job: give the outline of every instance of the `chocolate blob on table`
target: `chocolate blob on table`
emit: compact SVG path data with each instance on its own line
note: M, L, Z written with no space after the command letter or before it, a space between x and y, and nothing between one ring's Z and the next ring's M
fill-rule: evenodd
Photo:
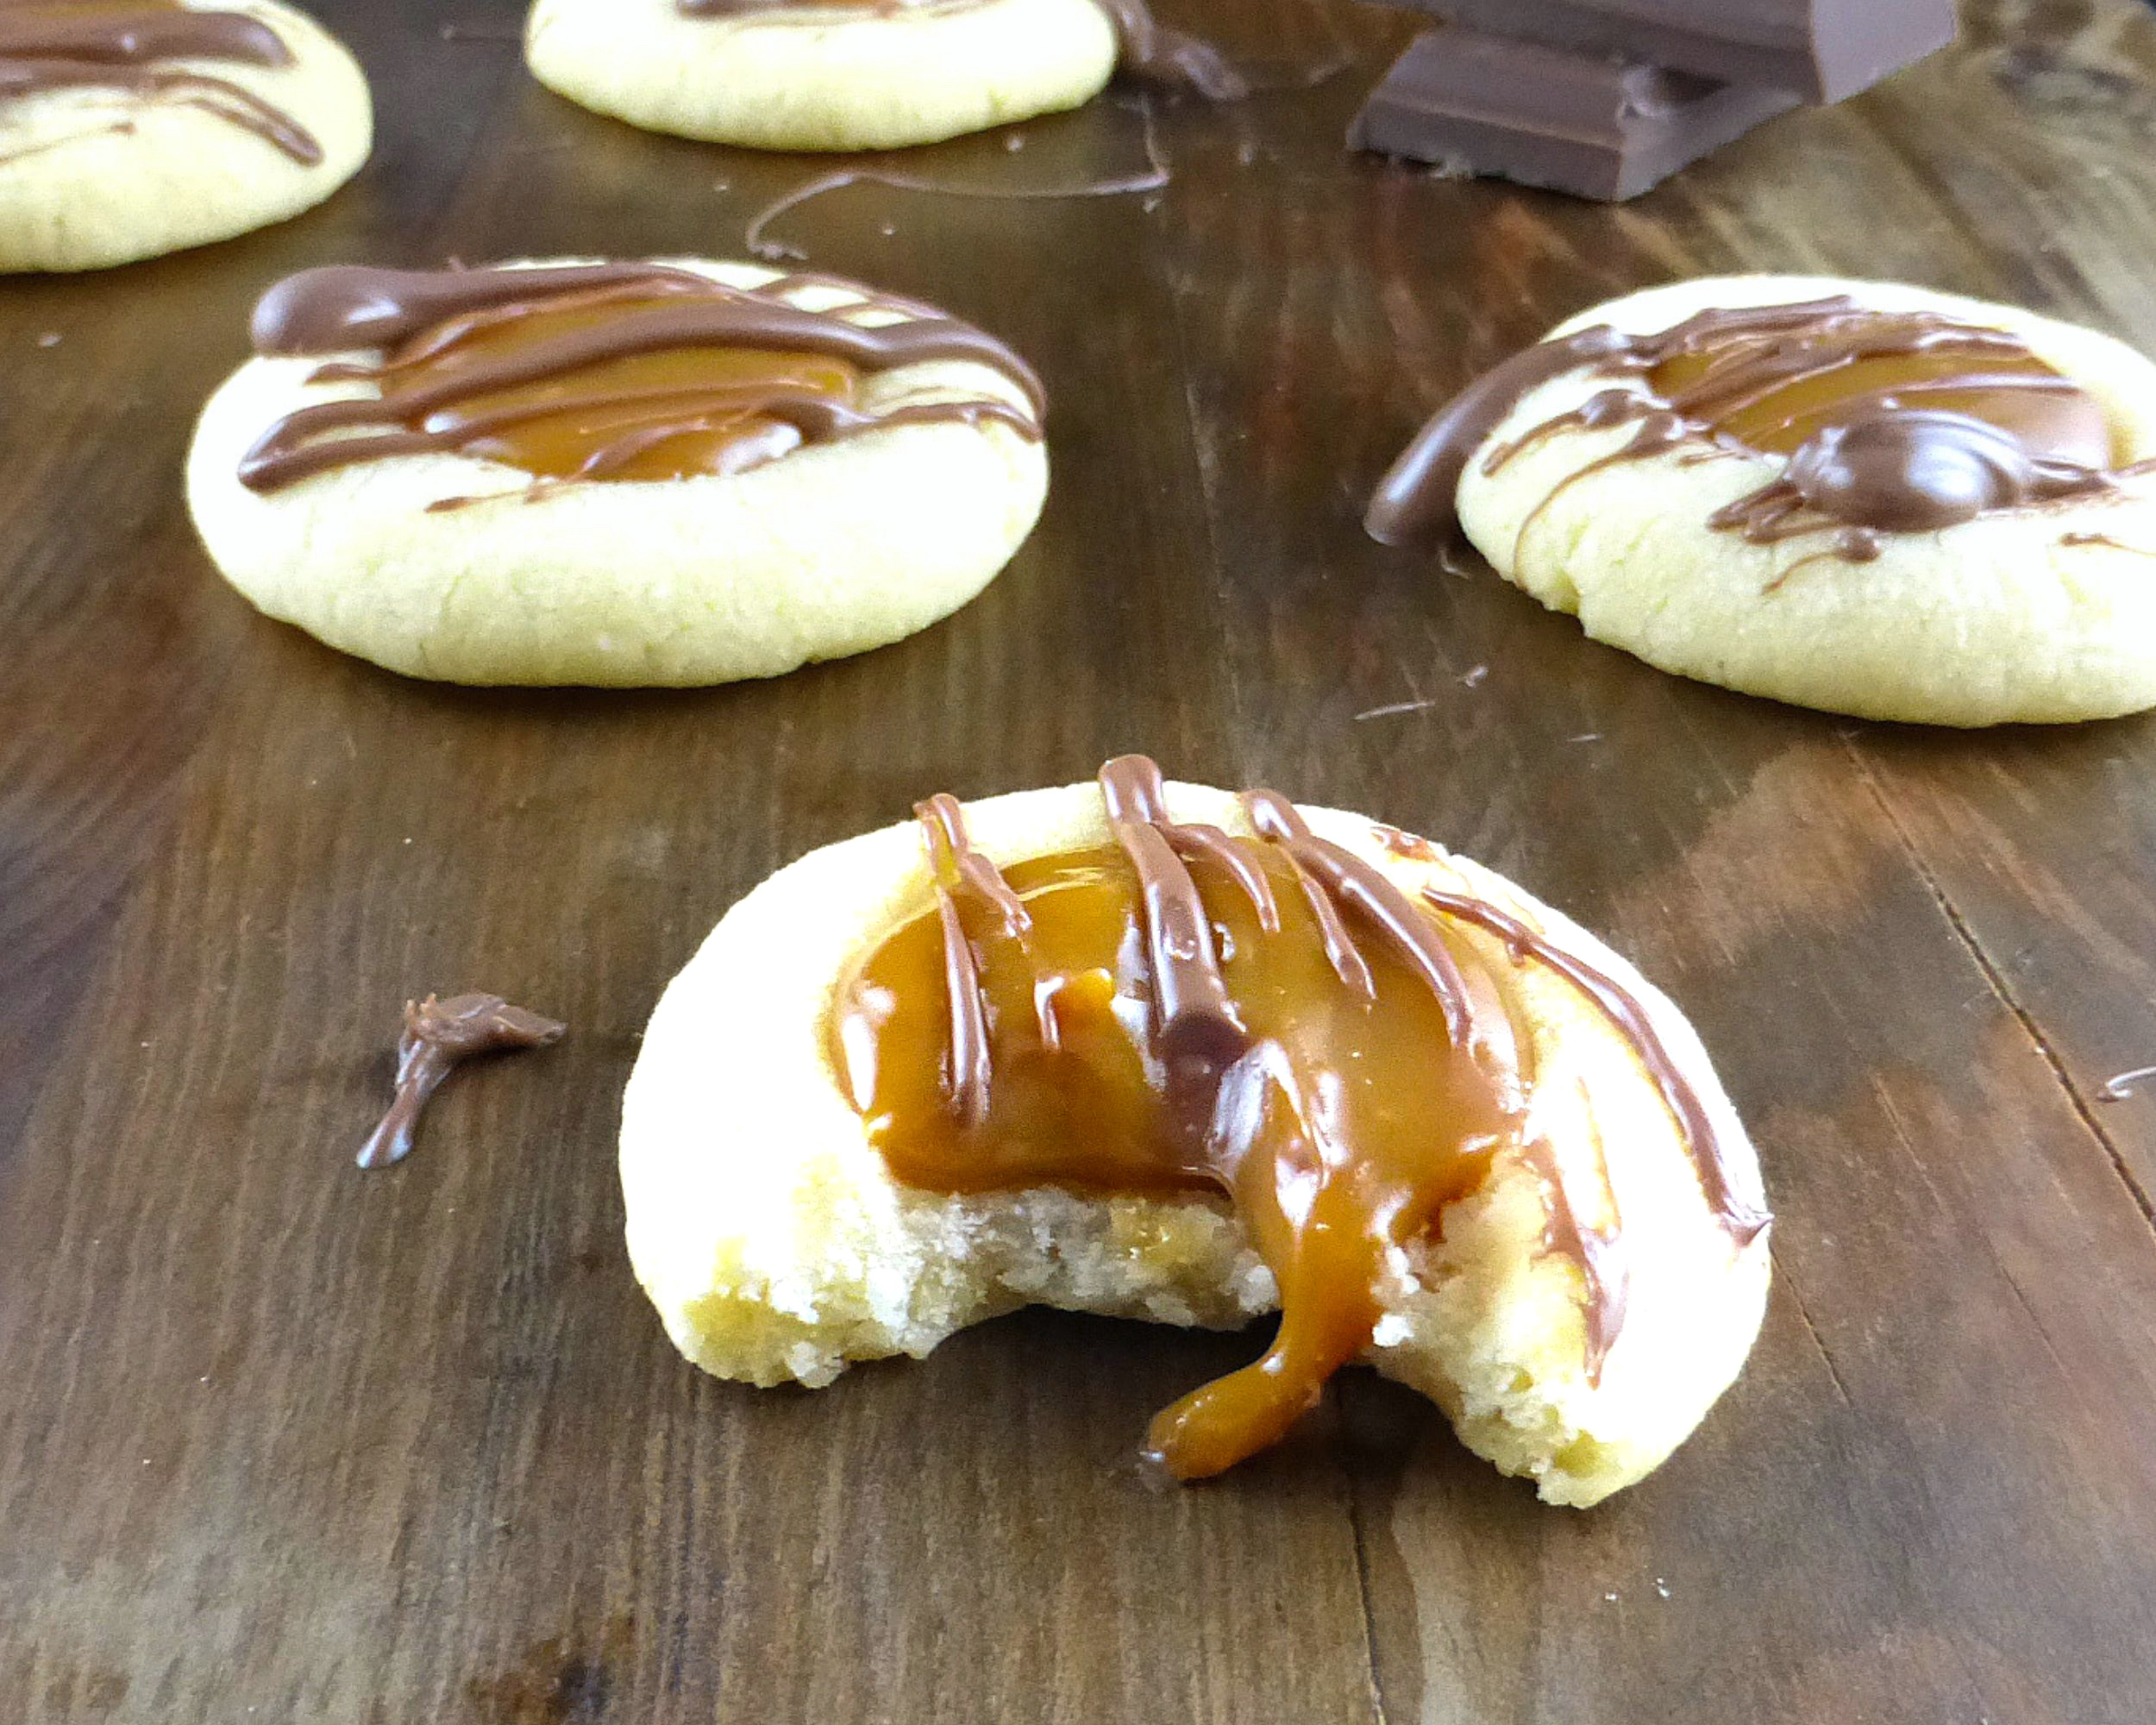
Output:
M1570 474L1531 511L1520 533L1570 486L1613 467L1677 450L1689 461L1765 455L1783 461L1777 477L1707 517L1708 526L1764 544L1812 534L1831 535L1829 555L1852 562L1876 559L1890 535L1933 531L1987 515L2103 494L2115 485L2119 455L2103 407L2090 392L2044 361L2020 337L1937 312L1879 310L1839 297L1791 304L1702 311L1658 334L1634 336L1598 325L1526 348L1477 380L1431 420L1382 482L1365 517L1369 532L1385 543L1422 540L1445 528L1467 461L1528 393L1575 372L1608 378L1608 386L1482 455L1482 472L1493 474L1564 430L1634 427L1623 446Z
M1249 85L1213 47L1188 34L1158 23L1147 0L1095 0L1116 28L1120 67L1131 75L1156 83L1187 85L1213 100L1237 100L1250 93ZM973 11L999 0L674 0L678 11L691 17L783 21L791 14L804 22L820 22L832 15L866 14L881 17Z
M291 65L291 52L268 22L241 12L189 9L174 0L0 0L0 103L62 89L110 90L147 103L163 102L197 108L260 137L296 162L311 166L323 159L319 142L290 115L233 81L174 66L173 61L211 61L279 69Z
M394 1095L387 1111L368 1135L356 1157L358 1167L369 1170L392 1166L410 1154L425 1105L451 1072L467 1058L550 1046L566 1033L567 1026L511 1004L498 995L474 992L442 1000L431 994L422 1002L407 1001L398 1044Z
M1037 378L1007 345L929 306L817 275L787 275L744 290L666 264L628 263L415 272L346 266L311 270L278 284L257 304L253 326L255 350L265 356L329 355L373 348L380 358L342 360L319 367L311 381L367 385L367 393L300 407L268 429L243 458L239 477L265 492L354 463L422 454L458 454L503 463L546 481L661 480L743 472L808 445L905 424L1000 421L1037 440L1045 402ZM1006 377L1025 406L990 395L955 397L945 382L921 400L869 406L864 380L905 367L948 360L977 362ZM789 298L819 286L860 297L830 311L805 310Z
M1587 1278L1589 1369L1595 1374L1622 1321L1626 1282L1617 1236L1588 1227L1548 1145L1521 1143L1532 1075L1500 963L1457 932L1470 924L1498 936L1512 964L1538 963L1564 978L1631 1040L1691 1152L1709 1203L1734 1240L1748 1243L1769 1223L1761 1194L1734 1189L1708 1111L1655 1034L1647 1011L1612 979L1492 905L1437 891L1413 901L1382 870L1311 831L1292 804L1268 791L1243 799L1257 837L1169 820L1158 767L1131 756L1107 763L1100 777L1115 842L997 867L969 845L959 804L938 796L918 809L936 884L936 904L885 937L842 982L828 1030L833 1061L895 1179L920 1189L973 1194L1050 1186L1106 1195L1226 1193L1280 1288L1277 1335L1260 1361L1187 1396L1154 1421L1145 1452L1175 1478L1210 1477L1278 1440L1317 1398L1326 1380L1370 1346L1388 1255L1435 1230L1443 1208L1481 1186L1499 1149L1515 1146L1540 1174L1548 1207L1547 1245L1576 1258ZM1380 828L1380 839L1403 855L1436 856L1427 843Z

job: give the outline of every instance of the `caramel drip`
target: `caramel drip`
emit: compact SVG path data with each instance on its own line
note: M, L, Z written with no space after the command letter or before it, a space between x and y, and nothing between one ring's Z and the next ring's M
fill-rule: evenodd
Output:
M566 1026L511 1005L498 995L471 993L443 1001L430 994L421 1003L406 1002L398 1045L394 1099L364 1144L356 1158L360 1169L383 1168L400 1161L411 1151L419 1120L429 1099L459 1063L477 1056L526 1050L551 1044L566 1033Z
M341 267L306 272L273 287L257 307L253 326L258 352L280 356L380 348L379 359L327 363L310 380L371 385L372 393L304 405L272 425L242 459L239 477L252 488L267 492L355 462L423 454L464 454L517 467L541 480L666 480L745 471L801 447L907 423L999 421L1037 439L1045 405L1037 379L1006 345L931 308L836 283L863 298L831 312L808 311L787 298L830 279L793 275L743 291L666 265L618 264L426 273ZM979 362L1008 378L1025 400L934 398L871 411L857 399L861 377L939 360Z
M1492 474L1561 432L1640 423L1628 444L1569 475L1531 511L1521 533L1566 489L1593 474L1689 443L1697 455L1753 453L1787 457L1778 477L1710 516L1708 525L1762 544L1821 532L1834 535L1827 555L1852 563L1877 558L1883 534L1934 531L1982 515L2103 495L2114 487L2117 452L2101 404L2011 335L1932 312L1877 312L1839 297L1783 306L1704 310L1655 336L1628 336L1599 325L1525 350L1478 380L1431 421L1379 486L1365 523L1372 536L1389 543L1425 536L1450 518L1466 460L1531 390L1581 368L1633 380L1543 421L1486 455L1482 469Z
M233 81L168 64L182 60L208 60L280 69L291 64L291 52L268 23L242 12L189 10L173 0L30 0L30 3L0 4L0 102L72 87L108 89L148 102L161 100L197 108L260 138L303 166L323 160L320 142L285 111Z
M1214 49L1195 37L1158 23L1146 0L1096 0L1116 29L1121 68L1137 78L1164 85L1185 86L1213 101L1238 101L1250 93L1250 83ZM881 18L944 15L981 9L995 0L676 0L676 10L691 17L754 20L761 23L818 22L863 13Z
M1153 1421L1146 1452L1177 1478L1209 1476L1277 1440L1316 1400L1331 1373L1369 1348L1393 1255L1438 1228L1445 1206L1478 1188L1501 1146L1519 1144L1526 1083L1498 978L1473 944L1451 945L1438 914L1466 917L1579 986L1633 1042L1670 1107L1726 1226L1748 1241L1766 1217L1731 1194L1709 1115L1658 1037L1650 1016L1608 978L1479 901L1451 899L1423 908L1364 860L1313 834L1294 806L1266 791L1245 797L1256 837L1171 820L1158 767L1134 756L1104 766L1100 783L1114 844L996 867L970 848L956 802L937 797L918 808L935 891L934 909L898 927L843 978L830 1026L831 1050L874 1144L904 1184L970 1194L1057 1185L1108 1195L1226 1193L1280 1289L1281 1327L1261 1359L1183 1398ZM1622 1322L1627 1279L1614 1194L1606 1226L1590 1227L1548 1147L1520 1146L1546 1191L1548 1249L1575 1259L1583 1272L1588 1371L1597 1375ZM1345 980L1338 946L1352 956L1362 986Z

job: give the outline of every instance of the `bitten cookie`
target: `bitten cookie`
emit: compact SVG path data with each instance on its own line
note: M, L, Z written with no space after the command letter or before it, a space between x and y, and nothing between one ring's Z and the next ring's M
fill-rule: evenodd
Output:
M770 149L841 151L920 145L1083 104L1101 91L1120 60L1138 73L1187 82L1215 97L1242 94L1242 82L1204 47L1155 22L1144 0L536 0L525 41L533 75L566 97L643 128L718 142Z
M15 0L0 7L0 271L67 271L114 266L233 236L292 216L324 199L357 172L372 147L372 109L364 75L346 48L303 14L274 0L240 0L216 8L150 0Z
M309 271L270 290L254 317L257 354L219 389L203 412L188 462L189 503L206 547L228 579L261 609L348 651L408 674L471 683L693 685L764 675L886 643L924 627L973 598L1006 564L1037 520L1048 485L1039 383L1003 342L930 306L830 278L699 260L517 265L426 273L348 267Z
M1434 1398L1469 1446L1558 1503L1589 1505L1658 1465L1738 1373L1759 1327L1768 1282L1767 1216L1753 1152L1693 1031L1672 1004L1600 941L1495 874L1365 817L1163 781L1150 760L1125 756L1092 784L919 807L918 820L826 847L783 869L731 909L658 1004L626 1092L621 1149L630 1258L678 1347L707 1371L756 1383L828 1384L850 1361L929 1352L958 1328L1031 1302L1182 1325L1237 1326L1277 1308L1284 1315L1264 1358L1188 1396L1155 1420L1144 1451L1176 1478L1214 1474L1283 1435L1337 1367L1360 1358Z
M1862 717L1963 725L2098 718L2156 706L2156 364L2111 337L2018 309L1888 283L1764 276L1695 280L1633 294L1581 315L1479 381L1434 419L1380 488L1369 523L1379 538L1412 538L1451 512L1501 574L1602 639L1665 669L1754 693Z

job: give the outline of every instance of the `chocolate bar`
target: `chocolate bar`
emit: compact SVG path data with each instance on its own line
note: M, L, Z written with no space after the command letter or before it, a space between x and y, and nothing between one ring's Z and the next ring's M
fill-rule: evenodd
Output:
M1797 102L1787 91L1715 83L1689 74L1446 26L1420 37L1395 66L1352 125L1350 146L1608 201L1626 199Z
M1788 91L1806 103L1838 103L1953 40L1956 23L1954 0L1389 0L1389 3L1436 14L1468 27L1553 47L1684 71L1718 81Z

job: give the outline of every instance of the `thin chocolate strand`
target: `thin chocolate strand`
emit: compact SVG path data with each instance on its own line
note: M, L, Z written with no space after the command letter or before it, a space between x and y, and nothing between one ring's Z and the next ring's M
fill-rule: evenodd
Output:
M235 83L205 74L154 66L131 67L119 64L0 60L0 104L11 97L66 88L111 88L150 102L160 99L197 109L264 141L301 166L315 166L324 158L319 141L281 109Z
M1489 903L1464 895L1425 888L1421 895L1436 910L1483 928L1503 941L1517 963L1533 958L1577 988L1632 1044L1677 1124L1715 1218L1739 1245L1747 1245L1765 1230L1772 1220L1763 1195L1749 1183L1739 1192L1727 1151L1696 1088L1669 1052L1646 1007L1615 980L1589 962L1552 944L1518 919Z
M967 881L960 860L969 850L959 804L946 794L938 794L914 809L923 830L935 881L951 1021L951 1070L948 1076L950 1104L967 1125L979 1125L987 1115L993 1075L986 1012L977 963L957 910L955 894Z
M1366 1002L1376 1000L1376 981L1332 896L1292 848L1285 848L1284 854L1317 927L1322 950L1336 975L1350 991Z
M298 356L396 347L454 318L496 307L535 304L601 288L630 286L656 291L695 291L709 279L692 272L655 263L617 262L511 269L396 270L369 266L327 266L303 271L276 283L257 301L249 328L255 352L265 356Z
M1156 1038L1165 1058L1188 1056L1218 1062L1222 1070L1248 1047L1249 1041L1228 994L1202 899L1192 877L1163 832L1169 823L1161 769L1147 756L1127 756L1110 761L1100 770L1099 780L1114 834L1139 878L1156 1016Z
M1250 901L1262 931L1269 934L1280 932L1281 924L1277 902L1267 875L1219 828L1207 824L1171 825L1162 829L1169 844L1187 860L1201 857L1216 864L1230 875Z
M1344 903L1356 908L1402 960L1432 988L1443 1011L1448 1032L1457 1047L1468 1048L1474 1028L1468 990L1457 964L1438 932L1382 873L1335 844L1313 836L1291 803L1274 792L1258 790L1244 794L1244 801L1256 831L1278 845Z
M1593 1229L1583 1224L1565 1167L1546 1138L1528 1145L1522 1158L1541 1180L1545 1196L1545 1250L1570 1258L1581 1270L1585 1283L1586 1374L1590 1383L1599 1384L1604 1363L1621 1332L1628 1304L1629 1265L1622 1247L1622 1220L1608 1176L1606 1151L1589 1107L1585 1115L1593 1133L1612 1218L1608 1229ZM1581 1088L1583 1103L1588 1101L1583 1083Z

